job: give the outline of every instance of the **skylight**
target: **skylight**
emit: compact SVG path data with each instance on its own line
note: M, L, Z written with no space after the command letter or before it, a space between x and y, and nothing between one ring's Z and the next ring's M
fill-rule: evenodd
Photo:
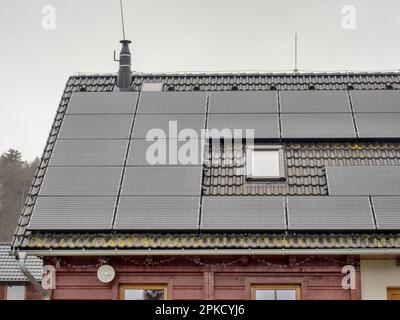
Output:
M246 159L247 163L246 170L246 175L247 179L262 180L280 180L285 178L285 171L284 160L283 147L279 145L258 145L256 146L248 146L246 152Z
M161 82L145 82L142 84L141 91L162 91L163 89L163 83Z

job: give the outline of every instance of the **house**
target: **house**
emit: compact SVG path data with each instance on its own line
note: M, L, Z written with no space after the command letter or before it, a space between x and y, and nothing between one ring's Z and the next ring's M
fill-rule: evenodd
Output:
M400 73L164 74L139 74L131 72L129 42L124 41L121 54L119 75L76 75L69 78L53 123L42 158L18 225L13 243L13 253L23 259L25 255L43 257L44 264L54 267L56 285L43 295L54 299L398 299L400 284Z
M0 243L0 300L24 300L39 299L42 297L36 291L25 276L21 271L18 262L15 257L10 255L11 247L9 243ZM29 257L27 260L27 266L31 274L40 282L42 275L42 261L35 257Z

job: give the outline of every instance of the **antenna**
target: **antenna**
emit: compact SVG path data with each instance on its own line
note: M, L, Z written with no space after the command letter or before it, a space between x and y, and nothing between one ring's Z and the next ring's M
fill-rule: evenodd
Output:
M296 32L295 34L295 57L294 55L295 62L294 69L294 73L297 73L298 71L298 50L297 46L298 36Z
M120 6L121 16L122 28L123 36L123 40L126 40L125 33L124 15L123 6L123 0L120 0Z

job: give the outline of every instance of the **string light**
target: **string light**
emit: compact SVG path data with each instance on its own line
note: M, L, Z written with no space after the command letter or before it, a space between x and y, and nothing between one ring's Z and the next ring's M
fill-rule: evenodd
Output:
M212 268L223 268L240 263L250 258L260 264L271 267L280 268L289 268L302 266L313 259L322 259L341 265L347 265L360 266L360 261L346 261L340 260L326 256L309 256L299 261L283 263L285 264L271 262L265 259L260 258L257 256L251 255L249 256L242 256L231 261L227 262L209 263L203 262L198 258L187 256L183 256L184 259L197 265ZM151 257L148 257L144 259L140 259L129 257L120 257L119 259L126 263L139 266L156 266L168 264L179 258L176 256L167 258L155 260ZM56 270L63 266L74 270L79 269L83 269L98 268L105 264L111 263L111 257L99 259L99 263L85 264L73 264L63 259L59 258L53 260L55 264Z
M328 261L343 265L347 265L358 266L361 264L357 261L347 261L339 260L325 256L322 256L323 259Z
M122 259L125 263L126 262L136 265L149 266L154 266L166 264L171 262L175 260L178 257L173 257L159 260L155 261L152 259L139 260L132 258L123 257Z
M81 269L98 268L105 264L107 264L110 260L110 258L106 258L104 259L100 259L100 261L98 263L90 264L76 265L78 264L72 264L62 259L57 259L55 262L55 268L58 269L62 266L69 267L67 268L72 268L73 270L77 269Z
M185 259L194 263L201 266L204 266L212 268L223 267L223 268L228 266L233 265L243 260L243 256L238 259L231 261L232 262L222 263L211 264L203 262L202 262L198 259L195 258L185 257Z
M262 264L268 266L281 268L296 267L300 266L304 264L310 260L314 258L314 256L310 256L306 258L301 261L292 263L290 262L286 264L282 264L272 263L254 256L252 256L253 259Z

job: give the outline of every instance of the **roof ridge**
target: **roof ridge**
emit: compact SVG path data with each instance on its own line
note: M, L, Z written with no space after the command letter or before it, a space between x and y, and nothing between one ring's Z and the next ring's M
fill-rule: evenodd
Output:
M294 72L290 70L279 70L275 71L271 70L240 70L236 71L232 70L220 71L176 71L154 72L145 72L133 71L131 75L136 76L146 77L159 76L202 76L277 76L334 76L359 75L363 76L382 75L400 75L400 69L393 69L391 70L349 70L327 71L304 71ZM77 72L71 77L103 77L105 76L116 77L118 73L111 73L107 72L103 73L95 72Z

